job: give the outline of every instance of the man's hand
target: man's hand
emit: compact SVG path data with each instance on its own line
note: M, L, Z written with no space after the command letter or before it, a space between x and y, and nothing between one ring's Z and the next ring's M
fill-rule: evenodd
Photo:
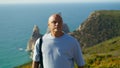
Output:
M39 68L39 62L33 61L32 64L32 68Z

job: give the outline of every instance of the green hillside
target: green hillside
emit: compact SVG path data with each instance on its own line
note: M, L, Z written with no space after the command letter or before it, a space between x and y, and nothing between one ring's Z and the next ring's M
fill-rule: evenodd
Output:
M87 48L83 50L84 56L86 63L86 67L89 68L120 68L120 37L116 37L116 38L111 39L101 43L92 47Z
M27 63L25 63L25 64L14 67L15 68L32 68L32 61L31 61Z

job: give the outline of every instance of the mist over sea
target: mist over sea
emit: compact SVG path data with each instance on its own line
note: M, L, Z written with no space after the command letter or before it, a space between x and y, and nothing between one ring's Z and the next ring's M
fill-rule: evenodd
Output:
M63 3L65 4L31 4L7 5L0 5L0 68L12 68L19 65L23 64L31 60L29 57L28 51L27 53L25 50L27 46L27 43L29 39L32 34L32 30L34 25L38 25L39 29L40 29L40 33L44 34L46 32L47 26L48 17L52 14L61 12L64 22L65 24L66 22L69 27L71 32L78 28L81 23L90 15L90 13L96 10L120 10L120 3L81 3L67 4Z

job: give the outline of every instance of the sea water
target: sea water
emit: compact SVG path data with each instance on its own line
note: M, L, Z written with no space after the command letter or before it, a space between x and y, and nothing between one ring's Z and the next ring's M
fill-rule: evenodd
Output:
M32 30L34 25L38 25L39 29L40 29L40 33L44 34L46 32L47 26L48 18L51 14L58 13L60 12L63 18L64 22L65 23L67 24L71 32L78 28L81 23L86 20L90 13L96 10L120 10L120 3L81 3L69 4L63 3L65 4L22 4L16 5L18 4L4 5L0 5L0 68L12 68L19 65L23 64L31 60L29 57L29 53L25 51L26 47L27 47L27 43L29 39L32 34Z

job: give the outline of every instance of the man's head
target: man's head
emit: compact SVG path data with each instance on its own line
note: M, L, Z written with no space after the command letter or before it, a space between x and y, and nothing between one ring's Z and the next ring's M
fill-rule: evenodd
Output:
M50 16L48 20L48 26L51 32L59 32L57 33L62 32L62 28L63 22L62 17L58 14L54 14Z

